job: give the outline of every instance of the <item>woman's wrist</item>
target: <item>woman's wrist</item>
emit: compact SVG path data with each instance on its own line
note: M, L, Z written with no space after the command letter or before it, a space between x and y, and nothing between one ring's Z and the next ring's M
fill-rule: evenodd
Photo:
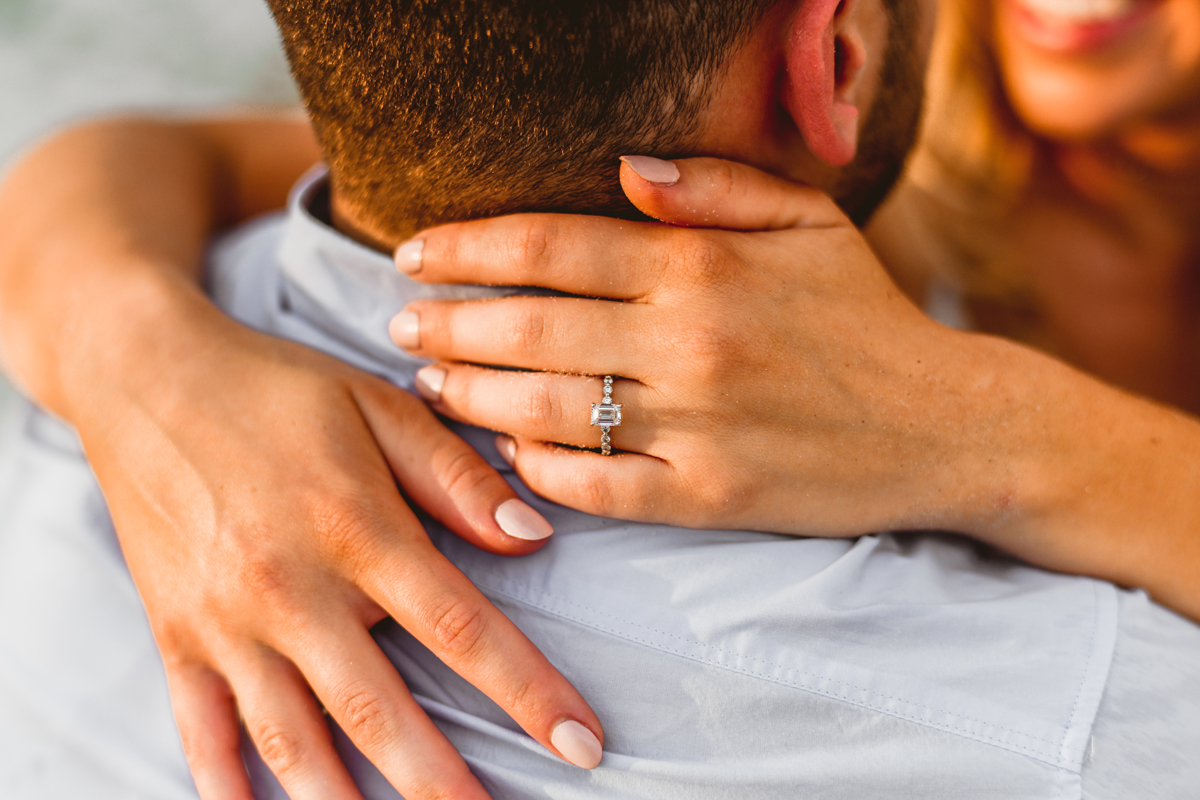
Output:
M122 262L122 274L96 281L99 292L94 301L81 297L75 308L66 312L72 319L61 321L53 345L54 368L36 399L80 429L91 420L105 415L109 404L121 397L143 396L164 378L164 370L189 358L189 342L199 340L192 330L208 316L202 310L209 302L197 286L171 270L152 264L138 265L133 257Z
M962 454L956 460L958 521L951 529L962 531L1039 566L1147 589L1160 603L1200 619L1200 595L1193 584L1200 568L1200 468L1194 455L1200 452L1200 422L1182 413L1122 392L1043 354L1005 340L975 335L962 362L965 405L973 409L971 425L961 431Z
M205 241L218 227L282 204L288 184L317 157L308 123L294 113L262 115L177 121L130 118L86 123L49 138L17 163L0 185L0 357L13 380L42 406L77 424L106 393L122 384L151 386L153 355L198 342L185 328L193 323L210 330L220 316L198 289Z
M186 134L141 122L87 124L51 138L18 163L0 186L0 315L7 369L29 394L56 413L67 415L67 376L88 359L107 359L108 348L120 346L118 321L139 309L127 300L140 294L144 303L160 297L171 281L198 282L201 245L211 225L212 164L208 154ZM147 174L159 176L147 186L138 177Z
M1047 453L1041 435L1051 410L1042 394L1053 374L1038 380L1035 373L1059 366L1033 351L993 336L940 329L934 359L936 377L929 383L931 391L915 411L922 424L929 427L924 436L938 445L926 450L941 457L936 480L928 482L938 491L927 499L925 526L966 532L998 546L1015 522L1056 502L1045 495L1049 488L1042 478Z

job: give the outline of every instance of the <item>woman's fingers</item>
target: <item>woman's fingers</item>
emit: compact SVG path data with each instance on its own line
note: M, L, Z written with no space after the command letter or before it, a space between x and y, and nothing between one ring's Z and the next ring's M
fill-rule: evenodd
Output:
M658 252L655 244L662 236L662 226L593 216L550 214L524 214L451 224L429 229L398 248L395 255L397 268L414 278L428 283L458 283L544 287L576 294L619 299L635 299L652 290L658 278L654 270L644 268Z
M702 279L705 266L721 256L719 242L692 235L681 239L667 226L580 215L524 214L448 225L426 230L396 250L397 268L423 282L542 287L575 294L619 300L640 300L680 275ZM637 156L625 158L620 170L622 185L631 201L645 214L673 226L752 231L848 226L852 224L829 197L815 189L780 178L741 163L712 158L681 159L673 162Z
M418 374L418 386L424 398L440 412L462 422L526 438L588 448L599 448L600 428L591 424L591 405L600 403L603 396L603 383L601 378L550 373L502 371L462 364L438 363L423 368ZM619 380L614 383L613 402L622 405L622 425L611 429L613 449L653 454L658 427L644 416L646 388L635 381Z
M586 729L598 748L603 734L598 718L575 688L561 675L527 637L425 538L393 536L377 540L381 546L360 558L362 570L351 578L409 632L445 664L488 696L536 740L578 766L592 768L596 763L580 762L553 744L552 734L563 721L575 721ZM372 658L379 658L381 672L365 662L354 661L354 673L377 687L386 685L389 672L395 678L395 672L363 629L363 647L373 648ZM348 645L325 644L318 653L323 659ZM300 664L320 695L324 696L316 678L305 664ZM395 699L379 698L381 702L371 708L381 712ZM342 722L327 697L326 707ZM354 731L343 723L345 732L354 739ZM359 703L369 695L359 692Z
M356 619L333 629L307 629L302 649L288 654L303 673L317 697L358 749L372 762L404 798L419 800L450 797L466 800L489 800L486 791L467 767L460 755L414 700L397 671ZM300 800L308 796L294 794L277 767L259 747L262 755L293 798ZM314 798L359 796L340 794L341 786L331 781L327 793L310 795ZM337 759L327 727L323 744Z
M645 374L646 337L654 336L643 313L647 306L639 303L620 303L577 298L518 297L467 302L423 301L412 304L393 320L391 331L395 343L416 355L440 360L495 364L526 369L569 372L577 374L618 374L638 379Z
M411 396L382 381L355 388L356 400L394 475L412 500L457 535L479 547L503 555L525 555L539 549L554 531L549 522L519 498L510 485L469 445L439 422L426 406Z
M813 188L785 180L741 163L716 158L695 158L672 161L637 156L624 158L620 173L622 186L630 200L645 214L672 225L750 231L842 226L851 224L828 196Z
M222 677L207 667L198 664L168 665L167 672L175 718L197 790L202 800L255 800L240 753L241 733L235 701L228 685Z
M329 728L303 677L292 663L274 651L260 645L256 650L235 659L229 676L250 737L261 756L292 800L361 800L361 796L334 748Z
M674 469L666 461L632 452L606 456L590 452L567 449L537 441L501 436L497 442L497 449L512 461L514 468L529 488L545 498L598 516L647 522L668 522L686 525L691 518L702 512L694 507L694 498L676 486Z

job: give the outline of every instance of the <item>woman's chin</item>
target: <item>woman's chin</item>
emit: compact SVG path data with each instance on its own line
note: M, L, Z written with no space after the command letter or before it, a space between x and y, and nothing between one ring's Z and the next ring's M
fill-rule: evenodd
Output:
M1033 76L1025 80L1010 76L1008 83L1009 99L1017 116L1028 130L1043 139L1069 144L1093 143L1122 135L1150 118L1154 110L1151 98L1137 88L1140 81L1134 80L1110 83L1087 75L1064 75L1052 80L1038 80Z

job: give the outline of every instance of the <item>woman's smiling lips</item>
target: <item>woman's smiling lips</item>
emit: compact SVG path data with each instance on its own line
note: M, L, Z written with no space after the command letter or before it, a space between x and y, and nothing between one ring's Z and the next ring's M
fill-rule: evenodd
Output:
M1099 49L1114 43L1139 27L1159 8L1164 0L1005 0L1006 11L1013 17L1015 31L1028 43L1041 49L1065 53L1077 53Z

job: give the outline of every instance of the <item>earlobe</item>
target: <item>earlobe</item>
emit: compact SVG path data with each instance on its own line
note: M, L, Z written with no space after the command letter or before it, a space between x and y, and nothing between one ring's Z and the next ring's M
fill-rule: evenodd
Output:
M860 112L854 101L854 91L865 61L863 42L853 24L855 0L801 0L800 8L789 35L782 100L814 155L835 167L846 166L856 155Z

